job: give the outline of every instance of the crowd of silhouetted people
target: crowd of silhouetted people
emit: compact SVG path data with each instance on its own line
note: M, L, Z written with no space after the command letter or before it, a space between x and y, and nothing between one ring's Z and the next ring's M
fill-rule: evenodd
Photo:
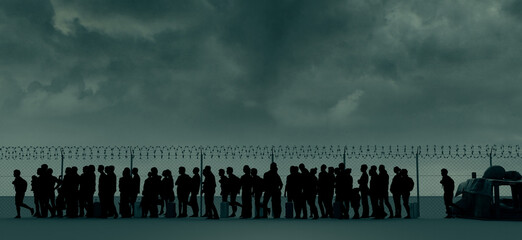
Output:
M405 218L410 218L409 197L415 183L408 175L408 170L397 167L393 169L394 175L390 182L390 177L384 165L372 166L363 165L360 167L361 177L354 183L351 170L341 163L336 167L321 166L319 171L315 168L307 169L304 164L290 167L284 188L276 163L272 163L269 170L261 177L256 169L245 165L241 176L236 176L232 167L218 170L218 182L209 165L202 170L203 182L199 174L200 169L195 167L189 177L184 167L179 167L178 175L175 181L171 170L164 170L160 175L157 168L151 168L141 186L138 168L124 168L121 177L117 178L114 166L84 166L80 174L77 167L67 167L63 176L56 177L47 165L43 164L31 178L30 186L34 196L34 209L22 202L29 184L22 178L19 170L14 170L15 202L19 219L21 207L29 209L32 215L39 218L52 217L90 217L109 218L149 217L155 218L176 210L173 204L177 197L177 217L188 217L188 206L192 209L192 217L199 217L198 195L202 186L201 192L204 198L205 212L202 216L211 219L219 219L218 211L214 203L217 185L219 183L221 197L228 211L228 205L232 208L231 217L236 217L237 209L241 207L240 218L267 218L271 214L273 218L280 218L282 213L281 196L287 197L287 201L285 205L286 217L302 219L335 218L343 219L374 218L402 218L402 206L406 210ZM445 200L451 201L453 186L445 170L443 184L449 193L445 195ZM115 204L115 194L119 190L119 203L118 210ZM390 191L394 204L393 208L388 199ZM96 189L99 201L94 202ZM136 201L141 193L141 201ZM240 194L241 202L237 201Z

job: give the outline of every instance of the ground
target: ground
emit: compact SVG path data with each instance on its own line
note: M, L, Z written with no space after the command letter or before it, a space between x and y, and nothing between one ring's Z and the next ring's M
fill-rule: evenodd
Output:
M522 223L511 221L487 221L463 219L395 219L375 220L371 219L353 220L322 219L318 220L269 219L257 220L223 219L219 220L191 219L49 219L24 218L20 219L2 218L0 222L0 239L62 239L60 238L97 240L108 239L200 239L247 239L251 240L260 239L341 239L437 239L519 239Z

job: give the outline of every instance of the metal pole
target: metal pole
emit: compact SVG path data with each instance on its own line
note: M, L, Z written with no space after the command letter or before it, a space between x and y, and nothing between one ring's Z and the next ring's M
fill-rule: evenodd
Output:
M417 212L420 217L420 195L419 178L419 148L417 148L416 157L416 179L417 185Z
M343 163L346 167L346 146L345 146L343 154Z
M272 146L271 153L271 162L274 163L274 149Z
M490 150L489 158L490 168L492 165L492 157L493 145Z
M200 189L201 193L199 197L200 203L200 215L201 217L203 212L202 209L203 201L202 196L203 198L202 185L202 173L200 176ZM201 173L203 170L203 155L202 148L200 148L200 167Z

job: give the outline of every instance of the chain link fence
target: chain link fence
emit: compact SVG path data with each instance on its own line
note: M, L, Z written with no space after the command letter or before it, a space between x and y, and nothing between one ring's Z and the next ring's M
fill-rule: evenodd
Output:
M520 171L522 166L519 145L441 146L341 146L309 146L137 146L131 147L121 146L117 147L107 146L68 146L34 147L30 146L16 147L0 147L0 199L0 211L14 211L14 189L12 184L14 168L21 170L22 176L30 184L31 176L36 174L36 169L45 163L54 170L54 176L62 175L65 168L75 166L80 169L87 165L115 165L116 173L119 177L125 167L137 167L142 177L142 183L151 167L156 167L161 171L169 168L176 179L179 167L184 166L190 176L194 167L200 168L208 165L212 167L213 172L216 176L219 168L233 167L236 175L241 177L243 165L258 169L260 177L268 170L271 162L277 162L281 179L285 182L290 166L296 166L302 163L308 168L319 168L323 164L329 167L337 167L339 163L345 163L347 168L351 168L355 186L361 174L360 169L361 164L374 165L385 165L391 180L395 166L408 170L415 183L415 188L412 192L410 202L419 202L421 217L443 217L445 209L442 198L443 191L440 182L440 169L447 168L456 185L471 177L472 172L476 172L477 177L481 177L484 171L491 165L501 165L507 170ZM506 196L511 194L507 189L500 194ZM26 196L33 196L29 186Z

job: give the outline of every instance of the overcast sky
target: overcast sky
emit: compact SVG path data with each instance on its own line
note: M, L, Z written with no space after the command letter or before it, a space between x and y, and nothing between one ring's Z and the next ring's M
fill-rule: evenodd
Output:
M1 0L0 8L0 145L119 145L264 144L423 144L520 143L522 135L522 0L451 0L429 1L405 0L300 1L278 0L271 1L197 0L186 1L68 0Z

